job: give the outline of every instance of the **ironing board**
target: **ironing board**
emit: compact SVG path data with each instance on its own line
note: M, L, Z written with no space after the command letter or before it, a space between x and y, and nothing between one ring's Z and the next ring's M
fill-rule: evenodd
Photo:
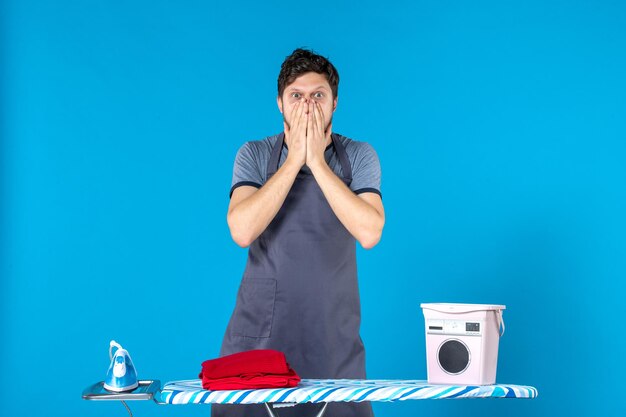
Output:
M480 386L468 385L435 385L423 380L323 379L302 379L297 387L289 388L251 389L241 390L203 390L200 379L170 381L161 388L153 383L148 397L145 388L137 399L153 399L156 403L169 405L200 404L265 404L269 417L278 417L276 408L295 406L300 403L325 403L316 417L322 417L326 408L327 403L343 401L348 402L377 401L391 402L409 400L479 398L535 399L538 394L537 389L531 386L500 384ZM92 395L87 388L82 397L86 399L131 400L134 393L120 394Z
M424 399L483 398L508 398L529 399L536 398L538 394L536 388L530 386L512 385L467 386L461 385L432 385L422 380L379 380L357 379L302 379L297 387L273 389L235 390L209 391L203 390L200 380L186 380L169 382L155 395L154 400L160 404L247 404L264 403L270 417L277 417L270 404L275 408L285 407L307 402L324 404L317 417L322 417L328 402L396 401Z

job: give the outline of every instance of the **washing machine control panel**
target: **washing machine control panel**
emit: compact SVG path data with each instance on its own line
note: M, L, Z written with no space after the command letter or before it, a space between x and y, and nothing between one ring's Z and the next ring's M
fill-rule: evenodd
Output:
M479 321L452 320L432 319L428 319L426 322L427 333L432 334L458 335L479 336L481 335L483 322Z

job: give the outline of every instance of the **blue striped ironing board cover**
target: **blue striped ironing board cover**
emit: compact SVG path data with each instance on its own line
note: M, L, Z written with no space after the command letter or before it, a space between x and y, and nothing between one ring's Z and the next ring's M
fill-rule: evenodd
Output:
M207 403L232 404L279 403L318 403L344 401L349 402L374 401L398 401L416 399L486 398L512 398L531 399L537 397L538 393L536 388L528 386L501 384L481 386L449 385L431 385L423 380L380 380L358 379L302 379L297 387L289 388L280 388L208 391L202 388L201 379L167 382L153 400L161 404L198 404Z

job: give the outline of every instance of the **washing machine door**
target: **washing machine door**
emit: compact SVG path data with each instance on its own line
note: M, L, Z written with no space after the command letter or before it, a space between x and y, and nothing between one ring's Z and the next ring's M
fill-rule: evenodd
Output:
M446 339L439 347L437 355L438 364L444 372L453 375L457 375L463 373L469 366L471 359L470 351L467 345L458 339Z

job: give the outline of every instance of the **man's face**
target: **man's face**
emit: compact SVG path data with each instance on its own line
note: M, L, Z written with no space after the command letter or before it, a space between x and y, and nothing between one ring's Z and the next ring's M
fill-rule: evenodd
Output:
M316 101L321 105L325 123L324 130L326 131L332 119L332 116L337 104L337 98L333 99L331 88L325 76L314 72L307 72L299 77L285 88L282 97L277 98L279 108L288 127L291 128L291 116L295 102L307 100L311 102Z

